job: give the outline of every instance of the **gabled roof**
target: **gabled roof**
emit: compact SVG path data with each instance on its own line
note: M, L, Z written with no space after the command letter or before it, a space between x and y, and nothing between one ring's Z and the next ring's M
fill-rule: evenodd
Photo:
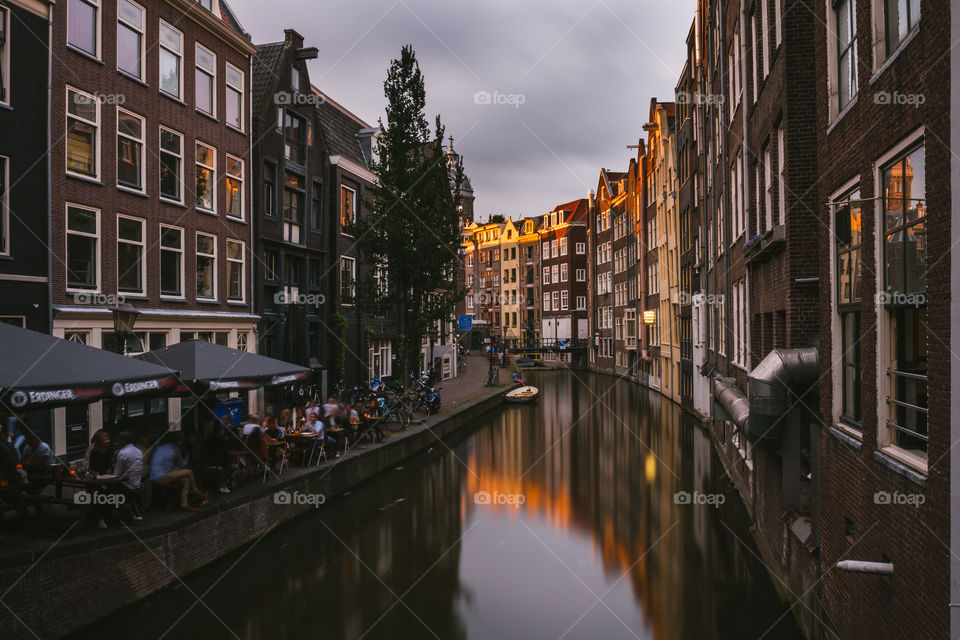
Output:
M578 220L587 214L588 208L588 203L586 198L580 199L558 205L550 212L564 213L563 222L568 223Z
M327 143L330 155L340 155L357 164L367 168L368 163L363 151L359 138L361 131L368 132L377 130L315 87L311 87L314 93L323 98L321 102L317 107L318 116L324 139Z
M249 34L245 31L237 18L235 13L229 6L225 0L220 0L219 4L221 20L229 26L240 35L249 38Z
M253 58L253 106L254 114L259 114L269 99L276 81L276 74L285 43L280 42L257 45L257 50Z

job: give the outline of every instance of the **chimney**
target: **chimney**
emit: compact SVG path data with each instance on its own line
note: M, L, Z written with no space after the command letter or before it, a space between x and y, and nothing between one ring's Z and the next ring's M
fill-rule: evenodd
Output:
M588 212L592 213L594 209L595 203L595 197L593 189L589 190L587 196L588 202Z

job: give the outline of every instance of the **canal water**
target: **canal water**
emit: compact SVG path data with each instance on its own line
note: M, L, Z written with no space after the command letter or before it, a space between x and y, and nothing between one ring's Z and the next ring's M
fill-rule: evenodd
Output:
M182 584L140 602L79 633L77 637L115 638L292 639L630 639L788 639L801 637L786 606L779 601L748 532L745 512L714 454L708 435L672 404L626 381L580 373L544 372L530 376L542 391L537 405L505 407L481 417L474 428L380 476L190 576Z

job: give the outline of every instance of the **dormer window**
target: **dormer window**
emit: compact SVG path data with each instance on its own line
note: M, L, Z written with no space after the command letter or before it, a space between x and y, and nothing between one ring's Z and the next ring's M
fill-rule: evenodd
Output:
M215 0L196 0L197 4L203 7L209 11L213 12L214 8L214 4Z
M295 67L291 67L291 86L294 92L300 92L300 75L299 70Z

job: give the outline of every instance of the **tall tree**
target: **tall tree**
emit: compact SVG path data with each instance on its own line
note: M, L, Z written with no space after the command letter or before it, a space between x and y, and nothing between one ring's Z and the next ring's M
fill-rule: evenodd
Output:
M365 262L370 266L357 294L361 305L389 319L397 336L399 365L405 382L411 369L419 366L424 337L435 322L448 319L463 292L456 290L454 275L459 257L460 237L458 208L463 177L462 164L458 159L452 167L443 148L444 129L438 114L432 134L424 113L426 100L424 81L412 45L402 47L400 58L391 62L384 85L386 100L386 123L380 120L382 131L371 168L378 179L368 213L354 224L353 233Z

